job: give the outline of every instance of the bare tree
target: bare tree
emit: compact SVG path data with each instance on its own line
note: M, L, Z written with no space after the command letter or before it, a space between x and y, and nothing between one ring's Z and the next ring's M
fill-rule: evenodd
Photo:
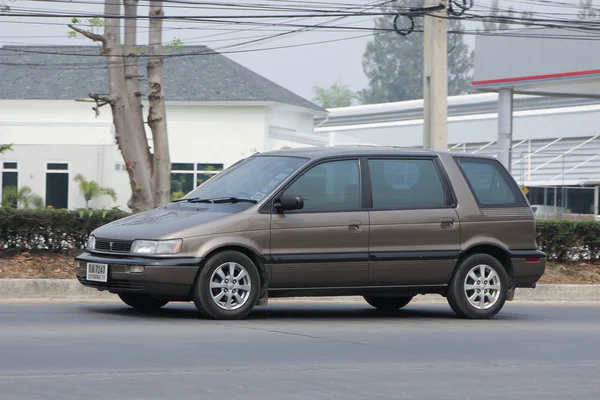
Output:
M132 193L128 205L134 212L159 206L167 202L170 189L170 162L163 92L162 45L162 19L152 19L153 15L162 16L162 1L153 1L150 13L150 56L148 62L148 70L152 75L150 79L150 110L148 122L152 130L154 148L151 154L145 129L141 97L137 59L137 0L123 0L125 16L124 48L121 47L121 19L122 12L120 0L104 0L104 34L99 34L79 27L74 24L68 26L76 32L103 45L99 53L106 57L109 85L109 94L89 94L95 100L98 108L106 104L110 105L119 148L123 156L129 176Z
M170 160L166 118L166 111L163 87L164 70L163 65L163 50L162 43L163 21L160 17L164 16L162 0L150 0L149 58L147 68L150 87L148 122L152 132L154 148L153 170L154 198L160 203L167 203L170 198Z

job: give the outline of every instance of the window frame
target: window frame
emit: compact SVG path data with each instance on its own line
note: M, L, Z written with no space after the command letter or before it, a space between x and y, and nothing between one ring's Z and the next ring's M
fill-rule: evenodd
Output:
M186 195L197 188L202 184L198 184L198 179L199 175L210 175L210 178L204 181L203 183L207 181L216 175L226 170L225 163L211 163L189 162L178 162L174 163L171 163L171 169L170 171L171 177L175 174L187 174L192 175L192 188L189 192L185 192ZM220 169L210 170L206 170L198 169L198 166L203 164L208 165L221 166ZM172 167L175 165L190 165L194 168L190 169L177 169Z
M16 160L6 159L2 159L0 162L0 201L3 197L4 193L4 179L3 172L12 173L17 173L17 189L19 188L20 172L19 168L20 166L20 162ZM16 164L16 168L8 168L3 165L6 163Z
M45 161L44 176L43 182L44 184L44 196L43 194L44 205L47 206L47 198L46 194L48 185L48 174L67 174L67 210L70 209L72 201L71 200L72 195L70 178L71 179L71 161ZM67 165L67 169L48 169L48 164L63 164Z
M369 211L404 211L427 210L454 209L457 207L457 202L455 193L450 181L449 177L438 156L427 156L417 155L413 156L409 155L393 156L384 155L380 156L371 156L365 157L365 168L369 185L369 193L370 197L368 201L368 207ZM414 160L426 160L432 162L436 171L444 192L445 204L443 207L417 207L403 208L395 207L375 208L373 205L373 199L374 195L371 182L371 178L369 164L369 160L386 160L391 161Z
M358 156L339 156L313 160L307 163L301 168L282 186L277 190L272 193L268 201L260 208L259 213L276 214L280 213L274 208L275 199L279 198L286 190L309 171L318 166L327 163L345 161L356 161L358 168L359 200L359 208L331 210L307 210L303 209L286 211L285 214L310 214L335 213L366 211L365 203L366 197L366 190L364 178L364 157Z
M45 172L48 173L69 173L70 171L70 162L68 161L46 161L45 166ZM66 165L66 168L62 169L55 169L49 168L49 165Z
M530 208L529 201L521 190L513 177L501 163L495 158L480 157L465 155L455 155L453 158L463 178L470 190L472 196L480 209L522 208ZM472 162L490 165L494 168L494 163L498 166L497 171L506 183L509 189L515 198L516 204L511 204L507 203L501 204L482 204L473 186L467 176L461 164L462 159Z

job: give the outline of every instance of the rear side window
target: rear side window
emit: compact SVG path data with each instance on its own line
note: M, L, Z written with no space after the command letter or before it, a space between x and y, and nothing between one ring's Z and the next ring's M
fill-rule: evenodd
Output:
M461 157L456 160L473 193L481 207L526 207L527 205L521 192L515 181L501 164L495 160L468 158Z
M433 160L429 159L372 159L368 161L372 187L373 209L393 209L397 210L410 209L425 209L446 208L450 203L449 198Z

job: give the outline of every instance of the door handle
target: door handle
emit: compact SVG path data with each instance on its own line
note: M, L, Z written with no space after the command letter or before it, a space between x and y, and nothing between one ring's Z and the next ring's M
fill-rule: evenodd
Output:
M358 232L362 231L361 230L361 222L352 220L353 221L349 221L349 231Z
M441 227L444 228L452 228L454 225L455 220L451 217L446 217L441 219Z

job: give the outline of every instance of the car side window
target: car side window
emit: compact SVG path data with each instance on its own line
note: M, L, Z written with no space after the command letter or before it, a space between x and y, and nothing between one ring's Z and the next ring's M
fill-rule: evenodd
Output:
M459 165L477 200L482 207L526 207L527 205L515 181L501 165L497 160L458 158Z
M342 161L332 161L319 164L307 171L285 190L285 194L290 194L304 197L304 208L297 212L332 211L338 211L355 210L360 208L360 177L358 160L344 160Z
M373 159L368 161L371 179L373 202L373 209L393 209L397 210L408 209L422 209L445 208L450 204L449 197L445 189L438 171L432 159Z

